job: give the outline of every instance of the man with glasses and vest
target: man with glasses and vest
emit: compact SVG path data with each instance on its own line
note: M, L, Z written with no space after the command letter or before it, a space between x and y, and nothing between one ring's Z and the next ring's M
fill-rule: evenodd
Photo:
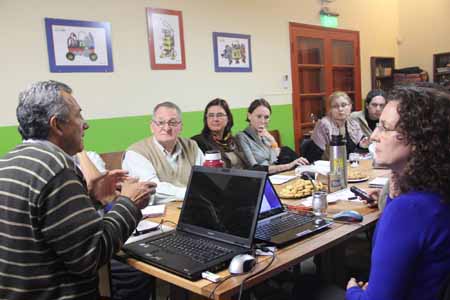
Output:
M143 181L151 181L157 183L156 193L152 198L150 204L157 204L177 200L183 200L192 166L203 164L204 156L202 152L198 147L195 141L185 138L179 136L182 129L182 120L180 108L175 104L171 102L164 102L155 106L150 127L153 136L144 139L130 146L126 152L122 164L123 169L129 171L130 176L137 177Z

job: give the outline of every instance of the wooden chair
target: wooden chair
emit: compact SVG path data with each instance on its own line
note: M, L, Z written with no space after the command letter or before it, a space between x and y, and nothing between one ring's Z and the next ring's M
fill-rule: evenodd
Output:
M109 262L103 266L98 270L99 282L99 290L100 300L107 300L111 299L111 277L110 264Z
M450 274L449 274L444 282L444 283L441 288L439 294L438 299L441 300L450 300Z
M277 130L272 130L268 132L275 138L275 139L278 144L279 148L280 147L282 146L281 142L281 138L280 135L279 130L275 129Z

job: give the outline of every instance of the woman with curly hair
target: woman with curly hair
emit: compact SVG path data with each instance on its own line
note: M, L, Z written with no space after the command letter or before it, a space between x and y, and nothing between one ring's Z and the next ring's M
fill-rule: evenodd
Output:
M380 121L371 137L376 143L376 154L377 162L390 168L395 175L390 179L395 181L390 190L385 209L379 221L375 232L369 283L358 282L353 278L348 282L346 300L361 299L405 299L420 300L437 299L437 294L450 270L450 143L449 139L450 119L450 95L434 89L408 86L395 88L388 97L389 101L381 114Z

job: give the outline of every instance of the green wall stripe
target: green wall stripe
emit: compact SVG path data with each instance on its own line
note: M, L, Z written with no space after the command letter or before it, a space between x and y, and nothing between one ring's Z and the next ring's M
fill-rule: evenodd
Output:
M85 134L85 148L99 153L125 150L131 144L141 139L150 135L149 123L150 115L126 117L87 120L90 127ZM279 129L281 136L282 144L294 148L294 139L293 126L292 107L289 103L288 105L276 105L272 107L272 115L270 125L270 129ZM203 111L183 112L183 127L182 136L189 137L199 133L203 127ZM0 146L0 155L3 155L18 144L21 140L16 126L8 126L4 127L0 127L0 134L2 142ZM233 134L243 129L247 126L246 117L246 108L232 109L234 120Z

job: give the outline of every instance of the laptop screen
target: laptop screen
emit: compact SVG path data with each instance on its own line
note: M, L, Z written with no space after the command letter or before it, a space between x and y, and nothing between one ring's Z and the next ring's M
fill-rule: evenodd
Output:
M260 214L275 209L282 208L282 206L276 193L269 179L267 179L266 182L264 191L264 195L262 201L260 212Z
M234 236L249 242L253 239L254 230L260 206L266 176L266 172L261 172L232 169L227 169L207 168L195 166L191 174L190 182L188 186L179 222L180 226L196 226L196 233L202 234L201 230L205 229L209 237L216 236L222 234L225 236Z

